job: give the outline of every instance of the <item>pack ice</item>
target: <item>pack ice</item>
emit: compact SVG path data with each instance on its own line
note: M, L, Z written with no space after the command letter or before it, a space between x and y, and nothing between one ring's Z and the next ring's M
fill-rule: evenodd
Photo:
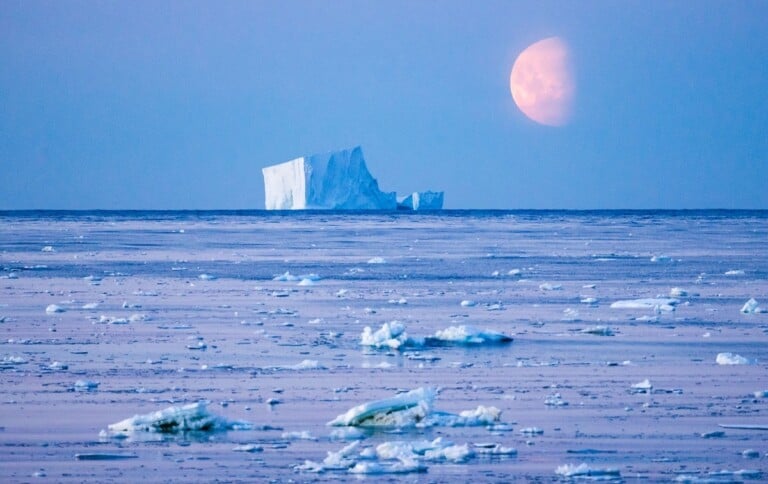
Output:
M332 209L361 210L393 210L397 209L426 210L442 209L443 192L416 192L401 198L401 204L395 192L384 192L379 189L377 180L369 172L360 146L354 148L323 154L302 157L282 163L262 168L265 186L265 209L271 210Z

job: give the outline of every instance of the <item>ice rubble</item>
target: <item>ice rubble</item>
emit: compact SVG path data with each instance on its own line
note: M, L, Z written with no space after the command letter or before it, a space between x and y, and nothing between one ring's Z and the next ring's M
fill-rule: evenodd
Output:
M145 433L176 434L190 432L213 432L229 430L246 430L252 428L251 424L241 421L230 421L224 418L210 413L207 409L207 403L202 401L178 407L172 406L162 410L142 415L136 415L108 426L107 432L101 431L106 435L117 437L128 437L135 434Z
M413 210L442 208L443 192L416 192L407 196L399 205L395 192L381 192L376 181L367 169L361 147L322 154L302 157L283 163L262 168L265 186L265 209L270 210L324 209L382 210L409 209Z
M487 330L482 331L466 325L452 326L445 329L436 331L434 335L421 338L415 338L409 337L402 322L394 320L388 323L384 323L380 329L374 331L367 325L361 335L361 345L376 348L389 348L394 349L452 345L465 345L469 346L480 345L494 345L511 343L513 338L504 334Z
M428 470L426 463L450 462L456 464L463 463L479 454L502 456L513 456L517 454L517 450L494 443L486 443L474 444L472 449L468 444L457 445L438 436L435 440L393 441L384 442L374 447L367 446L360 451L361 441L355 441L336 452L328 452L326 458L321 462L306 461L302 464L294 467L294 470L319 473L330 471L344 471L354 474L364 474L373 475L424 472Z
M411 391L397 395L391 398L365 403L354 407L329 422L328 426L345 426L383 428L398 428L444 426L455 427L481 426L492 425L500 421L501 411L495 407L478 406L475 410L462 411L458 414L433 411L433 404L437 393L435 389L422 387Z

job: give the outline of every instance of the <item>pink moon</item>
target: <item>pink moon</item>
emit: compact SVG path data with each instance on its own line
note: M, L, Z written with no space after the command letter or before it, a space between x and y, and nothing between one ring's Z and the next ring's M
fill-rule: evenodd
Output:
M529 118L538 123L549 126L562 126L568 123L571 119L575 94L575 83L568 45L559 37L550 37L537 42L529 46L517 57L510 75L510 88L513 99L520 110Z

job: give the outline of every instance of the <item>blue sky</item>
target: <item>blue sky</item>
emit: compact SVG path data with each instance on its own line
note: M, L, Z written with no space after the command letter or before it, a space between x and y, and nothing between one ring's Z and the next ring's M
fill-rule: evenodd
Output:
M383 190L405 192L426 188L446 190L446 208L768 208L768 1L532 1L352 1L138 2L1 0L0 15L0 209L191 209L264 208L262 167L304 155L362 145L368 165ZM509 73L516 56L529 44L550 36L561 36L571 47L578 85L574 117L568 126L554 128L534 124L517 109L509 91Z

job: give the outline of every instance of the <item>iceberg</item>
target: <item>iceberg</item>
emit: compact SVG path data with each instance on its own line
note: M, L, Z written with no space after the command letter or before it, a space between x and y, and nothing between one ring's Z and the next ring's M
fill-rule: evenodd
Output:
M426 192L415 192L402 198L398 199L397 208L401 210L440 210L443 206L444 192L424 191Z
M363 155L362 148L358 147L322 154L301 157L279 164L268 166L262 169L265 186L265 209L271 210L335 209L340 210L395 210L399 208L415 210L434 210L443 208L443 192L416 192L404 198L402 204L398 204L396 192L384 192L380 190L377 181L368 170Z

